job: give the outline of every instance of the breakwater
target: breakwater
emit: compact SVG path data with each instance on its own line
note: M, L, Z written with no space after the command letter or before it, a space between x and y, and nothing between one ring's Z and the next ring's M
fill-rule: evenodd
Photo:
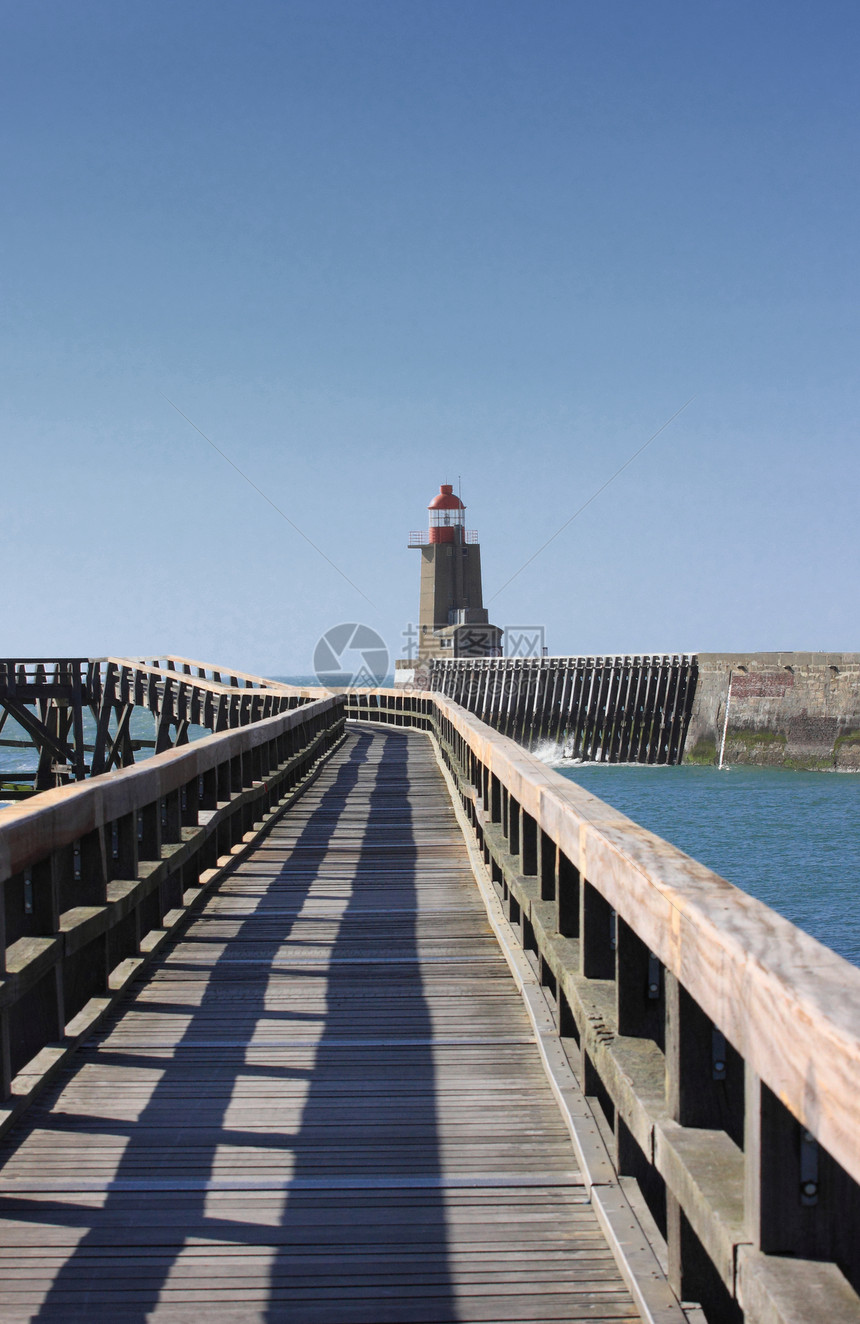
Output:
M724 762L814 770L860 771L860 653L770 653L627 655L553 658L496 658L433 660L429 685L504 734L533 749L548 741L560 756L594 762L670 763L717 763L722 746Z
M718 760L725 734L724 762L816 770L860 771L860 653L765 652L702 654L697 656L697 681L684 752L684 762L711 763Z
M617 655L592 657L489 659L457 659L431 663L431 686L501 732L533 749L549 741L566 757L599 762L678 763L682 755L696 687L696 660L691 655Z

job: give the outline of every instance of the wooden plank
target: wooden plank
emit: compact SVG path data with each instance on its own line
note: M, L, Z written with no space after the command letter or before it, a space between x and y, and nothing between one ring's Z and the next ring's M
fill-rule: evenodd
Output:
M477 895L453 810L426 737L398 730L353 734L297 807L207 903L139 990L127 996L6 1146L0 1180L0 1286L3 1324L29 1315L171 1321L267 1317L271 1305L308 1324L379 1324L384 1320L638 1319L583 1188L567 1133L538 1059L533 1032Z

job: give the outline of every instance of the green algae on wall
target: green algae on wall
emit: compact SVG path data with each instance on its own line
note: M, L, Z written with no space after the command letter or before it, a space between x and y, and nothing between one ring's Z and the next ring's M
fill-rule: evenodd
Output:
M718 753L716 741L705 738L700 738L692 749L685 752L683 761L688 764L705 765L710 765L718 762Z

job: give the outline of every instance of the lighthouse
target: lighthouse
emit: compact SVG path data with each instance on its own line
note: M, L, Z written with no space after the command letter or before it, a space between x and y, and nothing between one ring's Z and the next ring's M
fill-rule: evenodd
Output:
M444 484L429 504L429 528L411 533L408 546L421 550L421 567L417 653L419 663L435 658L500 656L502 630L489 623L488 611L483 607L480 548L477 531L465 528L465 506L450 484Z

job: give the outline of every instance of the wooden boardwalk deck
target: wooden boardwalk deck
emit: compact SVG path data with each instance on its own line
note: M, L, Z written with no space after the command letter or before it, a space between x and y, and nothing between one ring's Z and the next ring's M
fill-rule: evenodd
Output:
M0 1151L0 1320L239 1321L344 1324L420 1321L632 1320L639 1317L588 1202L566 1131L540 1064L527 1017L485 915L450 800L427 738L415 732L354 732L299 803L223 884L146 981L123 1001L105 1031L77 1054L73 1067L31 1110Z

